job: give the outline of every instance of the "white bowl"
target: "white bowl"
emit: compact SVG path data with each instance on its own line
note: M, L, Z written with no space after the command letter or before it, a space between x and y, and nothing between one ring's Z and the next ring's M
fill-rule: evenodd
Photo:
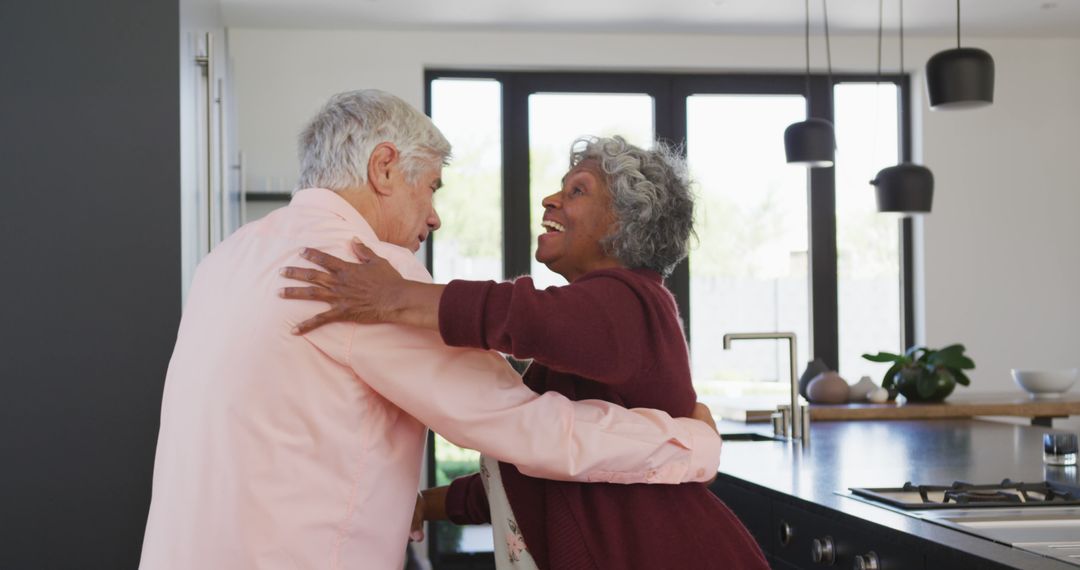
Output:
M1072 387L1077 380L1080 369L1074 368L1069 369L1043 370L1011 369L1011 372L1015 382L1033 398L1057 398Z

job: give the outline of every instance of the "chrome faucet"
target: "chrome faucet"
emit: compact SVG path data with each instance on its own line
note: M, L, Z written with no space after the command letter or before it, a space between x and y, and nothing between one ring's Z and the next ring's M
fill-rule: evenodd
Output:
M796 365L796 334L791 332L769 332L767 333L730 333L723 335L723 348L728 351L732 340L759 340L764 339L787 340L789 345L791 402L790 421L790 431L792 439L803 439L803 420L802 415L803 411L799 404L798 379Z

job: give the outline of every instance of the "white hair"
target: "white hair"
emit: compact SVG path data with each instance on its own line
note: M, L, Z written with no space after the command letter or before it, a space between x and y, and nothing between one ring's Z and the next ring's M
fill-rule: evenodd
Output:
M370 156L377 144L387 142L394 144L400 153L401 166L408 182L414 183L424 167L436 161L443 165L449 160L451 149L449 142L427 117L396 96L379 90L370 89L341 93L333 96L299 135L300 174L298 188L318 187L338 191L361 186L365 183Z
M572 145L570 163L572 168L586 159L597 161L606 178L607 185L612 197L612 210L617 220L616 229L601 241L603 248L625 266L631 268L648 268L667 276L680 261L687 256L689 239L694 235L693 224L694 199L686 163L679 150L657 141L653 149L647 150L632 145L619 136L608 138L583 136Z

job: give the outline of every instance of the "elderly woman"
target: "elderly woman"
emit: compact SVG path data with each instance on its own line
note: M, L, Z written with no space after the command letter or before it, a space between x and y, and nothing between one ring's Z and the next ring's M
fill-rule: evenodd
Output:
M314 251L309 258L331 270L327 273L289 268L285 274L314 283L318 287L290 289L286 296L327 301L333 308L300 325L298 333L338 320L392 322L437 328L448 345L493 349L532 361L523 381L536 392L556 391L572 399L601 399L628 407L655 407L675 416L689 416L695 403L687 348L675 302L661 281L685 255L692 230L693 203L683 162L665 146L643 151L616 137L582 139L575 146L561 190L543 199L545 233L539 236L536 258L567 279L569 285L537 290L528 276L507 283L454 281L444 286L404 281L390 266L360 244L355 247L362 264L347 264ZM667 486L569 483L525 477L512 465L483 456L480 473L455 480L449 487L426 491L421 509L426 518L448 518L460 524L492 523L494 535L498 568L606 569L611 568L768 568L758 546L735 516L702 483Z

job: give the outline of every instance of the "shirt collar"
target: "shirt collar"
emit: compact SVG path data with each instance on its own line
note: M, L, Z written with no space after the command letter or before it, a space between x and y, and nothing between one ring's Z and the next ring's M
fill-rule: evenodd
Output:
M368 244L381 242L368 222L351 204L334 191L322 188L307 188L295 192L289 204L304 207L312 207L330 211L343 220L357 228L357 237Z

